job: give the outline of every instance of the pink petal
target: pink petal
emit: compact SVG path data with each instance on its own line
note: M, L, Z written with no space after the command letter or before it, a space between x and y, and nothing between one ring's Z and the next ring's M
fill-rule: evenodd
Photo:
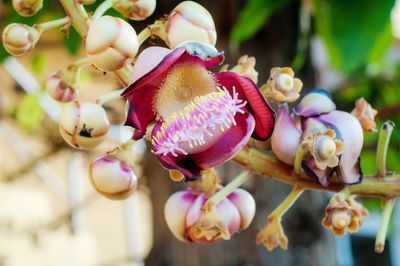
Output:
M237 114L235 118L237 125L230 128L223 137L222 137L210 148L206 150L199 153L190 155L193 161L203 169L207 169L213 167L222 163L228 160L232 157L246 144L252 133L255 125L255 121L253 116L248 113L242 114Z
M275 120L274 112L260 92L256 85L252 82L249 78L243 77L233 72L228 71L224 72L220 72L214 74L216 78L220 85L225 87L233 95L233 88L234 88L239 98L248 101L247 109L254 117L256 122L254 131L252 137L259 140L265 140L269 138L272 134L274 126Z
M316 116L321 114L328 113L336 109L336 104L332 101L330 93L322 89L314 89L304 96L298 105L295 107L294 112L298 115L306 117Z
M341 111L333 111L328 114L322 115L319 118L323 121L331 124L335 126L340 133L345 147L344 153L341 155L339 165L337 171L338 176L340 180L344 183L348 184L352 184L361 182L362 176L362 172L359 163L359 157L362 149L363 143L363 131L360 122L354 116L349 113Z
M240 213L236 207L231 201L226 198L224 198L218 203L216 207L219 217L223 223L228 229L231 235L239 231L241 223Z
M290 165L294 164L295 157L301 140L301 132L296 126L295 122L289 113L287 105L284 105L279 108L271 143L273 152L279 160L284 162Z

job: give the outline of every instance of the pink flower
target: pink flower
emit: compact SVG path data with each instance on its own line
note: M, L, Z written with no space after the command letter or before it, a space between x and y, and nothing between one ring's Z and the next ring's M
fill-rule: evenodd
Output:
M208 210L204 206L207 200L207 196L203 193L197 194L190 190L175 192L167 201L164 209L166 222L170 230L178 240L185 242L210 243L223 239L228 240L233 234L245 229L251 224L255 214L255 202L250 193L242 189L237 189L223 199L214 207Z
M279 160L293 166L297 151L302 143L306 145L308 140L314 140L317 142L311 142L308 149L310 156L305 156L301 164L304 171L311 177L323 185L328 185L330 177L335 173L340 182L347 184L353 184L361 182L362 174L359 159L363 143L363 131L360 123L354 116L347 112L337 111L329 93L320 89L316 89L307 94L294 109L294 113L299 117L294 117L290 115L287 105L280 106L274 132L272 139L272 150ZM332 138L332 142L326 138L319 138L327 132Z
M129 99L129 108L126 123L136 129L134 139L141 139L146 132L146 128L152 121L156 122L152 134L153 151L158 157L162 165L167 169L179 171L185 176L186 180L193 180L199 177L201 171L222 163L230 158L245 145L250 137L260 140L267 140L272 133L274 122L274 113L256 86L250 79L231 72L212 73L208 70L223 62L224 56L210 45L197 42L187 42L173 50L160 47L150 47L143 51L138 57L134 67L133 83L121 94Z

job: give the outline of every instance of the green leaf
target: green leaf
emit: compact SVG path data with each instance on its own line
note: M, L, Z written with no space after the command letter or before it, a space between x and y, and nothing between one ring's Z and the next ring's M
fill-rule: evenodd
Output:
M230 41L233 43L238 44L249 39L255 35L267 22L270 17L274 12L288 4L291 0L248 0L245 6L240 12L238 19L234 25L230 34Z
M16 108L15 113L15 117L17 122L21 127L30 132L36 130L41 124L44 118L44 114L39 102L40 98L40 94L31 95L25 94L19 102Z
M390 14L396 0L382 0L378 1L372 0L357 1L337 0L333 1L327 0L314 0L316 30L325 43L332 65L342 71L348 73L355 70L372 61L375 63L381 59L384 53L392 41L390 26Z
M78 53L79 49L80 49L82 44L82 40L79 34L75 29L71 27L69 30L69 34L64 39L64 46L66 47L70 54L74 55Z

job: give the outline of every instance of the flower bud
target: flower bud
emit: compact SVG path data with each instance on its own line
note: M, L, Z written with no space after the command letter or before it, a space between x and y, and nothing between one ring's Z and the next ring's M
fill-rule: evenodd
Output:
M21 56L33 49L39 39L41 33L34 28L24 24L16 23L12 23L7 26L4 30L2 36L3 44L5 49L11 54L15 56Z
M14 8L19 15L26 17L32 16L36 14L43 6L43 0L13 0L12 3Z
M196 194L189 190L173 194L168 200L165 206L165 216L167 224L169 228L177 239L184 242L211 243L223 239L229 239L235 233L248 227L254 217L255 211L255 202L251 194L241 189L237 189L219 202L216 206L211 207L210 209L204 208L207 201L207 197L204 193Z
M179 43L190 40L203 42L215 46L217 37L213 19L211 15L204 7L197 3L192 1L184 1L174 8L169 16L166 24L167 44L170 48L175 48Z
M110 16L102 16L91 23L86 40L86 48L89 60L97 67L106 71L115 71L127 65L135 56L139 48L138 39L135 30L125 21L119 18Z
M105 155L107 156L100 157L92 161L90 165L89 172L89 177L90 181L93 186L99 193L108 198L114 200L125 199L131 195L135 191L137 187L137 178L132 168L123 161L119 160L115 157L111 155Z
M85 149L93 148L99 145L106 137L109 130L109 121L105 111L101 106L94 103L73 101L74 102L67 103L64 107L61 114L59 125L60 132L65 141L74 148Z
M113 8L115 9L126 17L132 20L141 21L139 20L144 20L153 14L154 11L156 6L156 0L114 0L113 3Z
M65 80L61 77L61 73L60 71L52 74L48 77L46 84L46 89L48 93L51 97L57 101L62 102L69 102L75 99L77 94L77 90L74 88L72 84Z

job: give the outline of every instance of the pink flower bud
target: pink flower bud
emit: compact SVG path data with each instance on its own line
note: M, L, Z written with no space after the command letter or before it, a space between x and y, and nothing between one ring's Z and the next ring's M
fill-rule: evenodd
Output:
M12 3L14 8L17 12L20 15L26 17L32 16L36 14L43 6L43 0L13 0Z
M60 132L65 141L74 148L84 149L88 149L96 147L104 140L108 133L109 129L109 122L105 110L99 105L89 102L84 102L74 101L66 104L64 107L61 114L59 125Z
M177 239L184 242L211 243L223 239L229 239L235 233L248 227L254 217L255 211L255 202L251 194L241 189L237 189L225 198L220 201L217 205L209 210L204 208L207 199L204 193L200 194L195 194L191 191L184 191L173 194L168 200L165 206L165 216L167 224L169 228Z
M62 102L69 102L75 99L77 94L77 90L73 87L74 86L65 80L64 81L60 75L60 72L55 72L48 77L46 84L46 89L48 93L51 97L57 101Z
M139 45L137 36L135 30L125 21L119 18L110 16L102 16L91 23L86 40L86 48L89 60L97 67L106 71L114 71L123 67L133 60L138 50Z
M40 32L37 30L27 25L18 23L12 23L7 26L4 30L2 36L3 44L5 49L11 54L15 56L21 56L25 54L34 48L40 36Z
M89 172L89 177L90 181L93 186L99 193L108 198L114 200L125 199L131 195L135 191L137 187L137 178L132 168L123 161L119 160L111 155L105 155L107 156L100 157L92 161L90 165Z
M206 43L215 46L217 37L213 19L211 15L204 7L197 3L192 1L184 1L174 8L174 9L169 16L166 26L167 38L167 45L171 48L175 48L179 44L186 41L197 41Z
M154 11L156 6L156 0L114 0L113 3L113 8L115 9L126 17L132 20L141 21L139 20L144 20L153 14Z

